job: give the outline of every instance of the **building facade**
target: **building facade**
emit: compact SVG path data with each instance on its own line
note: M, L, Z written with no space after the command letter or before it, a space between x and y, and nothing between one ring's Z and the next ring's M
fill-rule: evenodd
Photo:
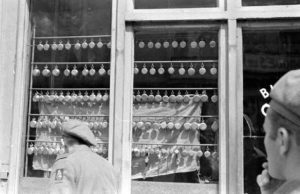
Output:
M287 71L299 68L300 46L300 0L284 0L188 1L176 0L172 1L156 0L151 1L137 0L78 0L74 1L62 0L49 1L43 0L2 0L0 4L1 73L0 80L1 109L0 116L1 134L0 153L0 193L43 193L47 186L51 169L57 155L65 152L61 142L61 123L69 119L77 119L87 121L99 144L91 149L109 160L119 173L121 193L243 193L254 194L259 192L255 178L261 171L261 165L266 159L263 143L264 132L262 126L269 100L269 93L274 83Z

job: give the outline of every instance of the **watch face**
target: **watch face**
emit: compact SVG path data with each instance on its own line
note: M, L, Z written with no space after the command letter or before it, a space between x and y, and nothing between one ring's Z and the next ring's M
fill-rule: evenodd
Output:
M192 41L190 45L191 45L191 48L196 48L197 46L197 42L196 41Z
M63 50L64 46L61 41L58 45L58 50L61 50L59 51Z
M207 129L207 127L206 123L202 122L199 124L200 131L201 130L203 131Z
M163 75L165 71L163 67L161 67L158 69L158 73L161 75Z
M134 69L134 74L138 74L139 72L139 70L136 66Z
M106 74L106 70L102 67L101 67L98 72L99 72L99 75L102 76Z
M211 48L214 48L216 45L216 43L213 39L212 42L211 40L209 44Z
M184 75L185 73L185 69L182 67L178 70L180 75Z
M64 72L64 74L67 78L70 74L70 70L69 69L65 69Z
M98 48L102 48L103 46L102 40L101 42L100 40L97 44L97 46Z
M161 47L161 43L160 42L156 42L155 45L155 46L156 49L160 49Z
M207 102L208 100L208 96L206 94L202 94L201 97L201 101L203 102Z
M180 130L182 126L180 123L176 123L175 125L175 129Z
M168 41L164 41L163 43L163 47L166 48L167 48L171 45L170 44Z
M217 95L213 95L211 98L211 100L214 104L215 103L218 101L218 96Z
M177 48L178 46L178 42L177 41L173 41L172 44L172 45L173 48Z
M69 41L65 44L65 49L68 50L70 50L71 49L71 45Z
M195 73L195 69L191 67L188 69L188 74L189 76L193 76Z
M158 94L155 96L155 101L157 102L161 102L162 100L162 96Z
M56 49L57 51L57 47L58 47L56 43L55 42L51 45L51 49L55 51Z
M178 103L182 103L183 101L183 96L179 94L179 95L176 96L176 102Z
M183 102L188 103L190 100L190 96L189 95L185 95L183 99Z
M197 103L200 102L201 98L199 94L195 94L193 97L193 102Z
M217 68L213 67L210 69L210 73L213 75L216 75L217 73Z
M202 75L204 75L206 73L206 69L203 67L202 67L199 69L199 73Z
M95 46L95 44L92 40L89 44L89 46L92 50Z
M151 75L155 75L156 73L156 69L153 67L152 67L149 72L150 72Z
M168 103L169 101L169 97L166 95L164 95L163 98L163 102Z
M82 44L82 48L85 49L88 47L88 44L85 40Z
M37 50L40 51L42 51L44 48L42 42L40 42L37 46Z
M43 45L44 50L47 51L49 50L50 46L47 42Z
M145 47L145 43L142 41L140 42L139 43L139 48L144 48Z
M171 94L169 98L169 102L174 103L176 102L176 96L173 94Z
M151 49L152 47L153 49L154 43L150 41L151 42L148 42L147 46L149 46L147 47Z
M199 43L199 47L202 48L204 48L206 45L205 41L203 40L202 39Z
M180 45L181 48L185 48L186 46L186 42L185 41L181 41L180 44Z
M148 73L148 69L145 67L143 67L141 73L142 71L142 75L143 73L144 75Z
M173 75L175 71L173 67L169 67L171 68L168 68L168 73L172 75L172 73Z
M78 42L77 42L74 47L75 47L76 50L79 50L81 48L81 44Z
M189 130L191 128L191 124L187 122L187 123L184 124L184 128L185 130Z
M96 70L92 67L89 71L90 76L94 76L96 72Z
M152 103L154 101L154 97L155 98L153 94L150 94L148 97L148 101Z

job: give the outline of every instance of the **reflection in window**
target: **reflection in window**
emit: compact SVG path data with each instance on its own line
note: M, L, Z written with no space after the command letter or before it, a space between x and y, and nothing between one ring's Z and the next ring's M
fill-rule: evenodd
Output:
M268 95L271 89L271 86L287 71L299 68L300 60L300 39L299 35L300 30L273 30L271 31L263 30L261 31L244 31L243 36L243 67L244 71L243 75L244 79L244 159L244 177L245 193L251 194L255 194L260 192L256 182L256 176L262 171L262 163L266 160L263 141L264 136L263 127L264 118L263 113L270 99Z
M32 55L30 66L31 72L30 90L28 116L28 124L26 136L26 149L24 172L25 176L34 177L49 177L51 171L57 155L65 153L64 147L61 142L61 130L62 122L71 119L76 119L84 121L88 123L90 128L95 135L98 145L91 149L107 159L108 152L109 89L110 61L110 51L111 45L110 41L111 17L111 0L105 0L102 1L92 0L54 1L42 0L31 0L31 13L32 31L31 49Z
M134 91L132 145L132 179L142 181L177 182L197 183L200 187L204 183L218 183L219 172L218 145L218 42L218 31L182 31L176 32L172 31L160 32L136 32L135 37Z

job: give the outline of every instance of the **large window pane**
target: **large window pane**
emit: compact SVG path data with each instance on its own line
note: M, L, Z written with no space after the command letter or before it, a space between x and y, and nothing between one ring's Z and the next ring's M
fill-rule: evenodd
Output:
M268 102L270 101L269 94L272 85L285 73L290 70L299 68L300 56L300 38L299 36L300 30L256 30L254 31L248 30L243 32L243 39L244 85L244 177L245 193L252 194L259 193L259 189L256 183L256 177L262 170L262 164L266 159L263 141L264 135L263 129L264 115L263 115L268 106Z
M219 163L218 108L218 30L200 30L196 31L182 29L169 31L155 30L151 32L147 31L136 31L135 36L135 50L134 87L133 96L134 100L133 109L132 150L132 179L140 182L133 185L133 191L138 192L136 186L154 184L158 182L169 182L164 184L157 183L153 192L164 190L176 193L210 192L216 194L219 177ZM189 186L181 187L177 183L189 183Z
M51 169L57 155L64 153L64 148L61 142L61 123L69 119L77 119L88 122L90 127L97 139L98 145L92 149L104 157L108 156L109 100L110 49L111 19L111 0L74 0L70 1L64 0L32 0L30 10L32 26L32 56L30 66L31 70L30 93L30 97L28 113L28 125L26 135L27 154L25 156L25 165L24 170L25 176L36 177L49 177Z

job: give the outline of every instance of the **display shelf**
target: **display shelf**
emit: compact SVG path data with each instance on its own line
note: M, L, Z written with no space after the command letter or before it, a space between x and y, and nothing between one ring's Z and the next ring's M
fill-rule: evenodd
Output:
M111 37L111 35L89 35L85 36L55 36L47 37L49 36L45 37L34 37L32 38L37 40L40 39L69 39L84 38L96 38L100 37L99 38L103 37L103 38L107 37Z
M191 115L140 115L136 116L134 115L132 116L136 118L139 117L182 117L191 118L196 117L211 118L216 118L220 116L218 115L199 115L195 116Z
M107 88L31 88L28 90L35 91L40 91L38 90L43 91L100 91L98 90L103 91L108 91L111 89Z
M219 61L217 60L178 60L174 61L134 61L135 64L141 64L150 63L148 64L156 63L160 63L158 64L163 63L161 64L166 63L171 63L169 64L173 63L171 64L176 63L216 63Z
M88 64L95 65L110 64L110 62L108 61L105 61L101 62L31 62L31 64L36 65L82 65L80 64L85 65L85 64L88 65Z
M30 142L35 143L35 142L48 143L61 143L61 141L57 141L45 140L25 140L30 143ZM102 142L96 141L97 144L108 144L108 141L103 142L102 140Z
M144 91L142 90L157 90L155 91L159 90L161 91L164 90L176 90L174 91L179 90L216 90L219 88L213 87L203 87L199 88L136 88L132 89L135 91L140 90Z
M132 142L132 144L139 145L143 145L158 146L164 145L165 146L176 146L191 147L207 146L218 146L218 144L201 144L201 143L196 145L194 144L189 144L173 143L150 143L136 142Z
M88 114L82 115L66 114L30 114L28 115L32 117L35 116L52 116L56 117L54 116L59 117L109 117L109 115L86 115Z

